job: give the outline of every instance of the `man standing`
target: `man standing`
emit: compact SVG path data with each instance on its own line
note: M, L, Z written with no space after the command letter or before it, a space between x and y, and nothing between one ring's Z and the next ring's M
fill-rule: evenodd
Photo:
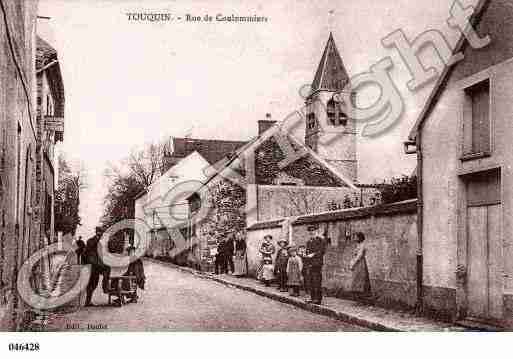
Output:
M223 238L219 238L217 245L217 251L215 259L215 274L224 274L226 270L225 246L224 240Z
M225 254L226 265L227 271L228 271L233 274L234 272L234 263L233 258L235 250L234 251L235 247L234 234L230 233L228 236L228 240L225 243L225 248L224 246Z
M85 306L95 306L91 302L92 296L94 292L98 285L100 276L104 272L104 267L98 254L98 245L101 238L103 232L101 227L96 227L95 232L95 236L88 239L86 245L84 253L85 259L85 264L91 264L91 273L88 284L86 290L86 297Z
M320 234L318 225L311 225L307 227L310 233L310 237L306 244L306 258L308 258L309 270L309 279L311 299L309 302L315 304L321 304L322 300L322 278L323 256L324 258L326 244L324 239Z
M78 239L75 243L77 247L77 248L75 251L75 252L77 256L77 264L84 264L85 262L85 248L86 246L80 235Z

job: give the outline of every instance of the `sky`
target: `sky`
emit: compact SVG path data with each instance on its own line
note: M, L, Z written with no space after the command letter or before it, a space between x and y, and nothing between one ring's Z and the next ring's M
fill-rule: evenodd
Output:
M190 134L194 137L233 140L246 140L257 135L257 121L270 112L274 120L280 120L304 104L298 89L312 81L326 42L331 31L350 76L366 71L385 56L390 56L395 64L391 74L404 100L406 111L395 127L381 136L370 138L358 136L359 182L370 183L395 176L411 173L415 167L415 156L404 154L403 145L432 87L428 86L415 93L409 92L405 84L410 78L409 72L395 50L383 47L381 39L397 29L402 29L408 38L413 39L421 33L433 29L442 31L452 43L458 34L445 23L453 0L413 1L409 0L279 1L190 0L184 1L144 1L56 0L40 0L38 14L52 19L38 19L38 33L55 47L59 55L66 97L64 142L58 147L70 160L84 164L88 175L88 187L81 195L81 213L83 225L79 229L79 235L92 235L102 213L106 187L103 175L109 163L118 163L135 147L176 136ZM187 14L198 16L222 14L246 16L255 14L269 18L266 23L199 23L180 21L158 23L128 21L128 12L164 12L183 17ZM436 64L436 57L427 49L423 55L427 64ZM380 94L369 87L364 94L370 102ZM463 4L473 4L475 0L465 0Z

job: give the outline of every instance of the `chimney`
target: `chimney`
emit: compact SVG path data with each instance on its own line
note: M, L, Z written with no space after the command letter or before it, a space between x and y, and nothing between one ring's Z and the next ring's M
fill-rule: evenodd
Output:
M266 119L264 120L258 120L258 134L259 136L264 132L274 125L277 122L272 120L271 119L271 114L269 113L266 114Z

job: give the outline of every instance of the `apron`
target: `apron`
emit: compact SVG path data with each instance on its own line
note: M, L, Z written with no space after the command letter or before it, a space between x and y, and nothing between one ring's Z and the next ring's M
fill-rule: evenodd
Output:
M246 259L244 251L240 250L238 250L233 258L234 266L234 275L245 275L246 273Z

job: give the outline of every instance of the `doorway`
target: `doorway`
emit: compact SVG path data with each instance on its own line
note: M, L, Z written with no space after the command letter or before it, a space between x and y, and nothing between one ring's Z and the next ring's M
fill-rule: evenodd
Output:
M493 170L470 175L466 178L467 206L466 210L467 220L467 290L468 316L477 320L492 321L499 321L503 315L503 288L502 267L503 257L502 248L503 244L502 235L502 214L500 170Z

